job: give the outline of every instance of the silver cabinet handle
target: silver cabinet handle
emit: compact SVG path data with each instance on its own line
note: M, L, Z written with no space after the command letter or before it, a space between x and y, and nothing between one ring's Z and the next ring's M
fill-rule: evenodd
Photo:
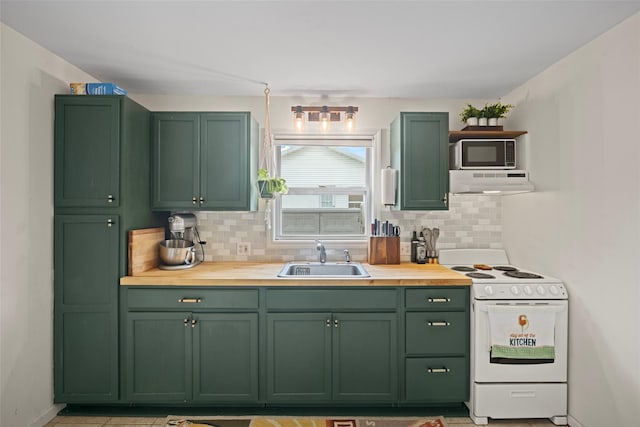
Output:
M201 205L204 204L205 200L204 201L204 197L201 196L199 199L199 201Z
M112 219L108 219L107 224L108 227L111 228L113 226L114 222Z
M427 321L427 325L429 326L433 326L442 327L450 326L450 322L440 321L431 322L433 321Z
M189 321L188 317L187 319L186 317L183 321L185 327L188 325Z
M428 297L427 300L430 303L446 303L451 301L451 299L449 298L436 298Z
M446 373L450 372L450 369L445 367L443 368L427 368L427 372L430 373Z
M177 300L179 301L177 302L184 303L200 303L203 301L202 298L181 298Z
M330 319L326 319L326 327L330 327L331 325L331 321Z
M114 196L110 194L111 195L108 195L107 199L108 203L112 203L114 200Z
M448 203L448 194L446 193L445 192L442 200L445 205Z
M195 205L197 204L197 200L195 196L193 197L192 198L192 204Z
M197 323L197 320L195 319L194 318L191 322L192 329L193 327L194 329Z
M334 328L337 328L339 326L339 322L338 319L334 319Z

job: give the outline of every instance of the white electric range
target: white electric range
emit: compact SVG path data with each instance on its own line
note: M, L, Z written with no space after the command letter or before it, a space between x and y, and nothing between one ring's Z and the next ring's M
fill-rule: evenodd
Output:
M562 282L555 278L511 265L505 251L501 249L442 249L439 255L440 264L472 278L471 297L471 340L470 399L467 403L471 419L478 425L488 424L488 419L549 418L556 425L567 425L567 382L568 312L568 294ZM506 308L526 317L545 317L553 322L554 357L550 358L515 359L492 357L491 349L492 345L490 313ZM524 327L514 324L514 337Z

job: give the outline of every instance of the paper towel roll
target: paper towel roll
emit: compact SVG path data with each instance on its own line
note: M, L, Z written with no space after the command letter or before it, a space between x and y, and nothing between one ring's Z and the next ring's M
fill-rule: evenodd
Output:
M396 204L396 199L397 179L398 171L389 167L381 171L381 196L382 204L386 206L392 206Z

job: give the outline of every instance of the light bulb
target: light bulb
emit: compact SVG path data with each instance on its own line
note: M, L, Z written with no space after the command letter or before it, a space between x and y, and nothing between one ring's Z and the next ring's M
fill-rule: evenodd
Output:
M345 126L347 130L347 131L351 131L355 129L355 112L353 108L354 107L348 106L344 116L345 118Z
M304 128L305 114L302 110L302 106L296 106L293 116L293 121L294 129L297 131L302 131Z
M329 128L330 121L331 117L330 118L330 113L327 106L323 106L320 113L319 114L319 119L322 131L327 131Z

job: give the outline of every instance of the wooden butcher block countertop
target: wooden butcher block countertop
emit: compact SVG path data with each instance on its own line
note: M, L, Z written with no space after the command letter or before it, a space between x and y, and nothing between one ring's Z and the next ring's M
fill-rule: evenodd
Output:
M285 263L233 262L206 262L192 268L183 270L163 270L156 268L151 269L133 276L125 276L120 279L120 285L159 285L182 286L444 286L467 286L472 284L471 279L465 276L438 264L424 264L404 263L396 265L372 265L365 263L361 263L371 277L363 278L320 278L316 279L278 278L277 275Z

